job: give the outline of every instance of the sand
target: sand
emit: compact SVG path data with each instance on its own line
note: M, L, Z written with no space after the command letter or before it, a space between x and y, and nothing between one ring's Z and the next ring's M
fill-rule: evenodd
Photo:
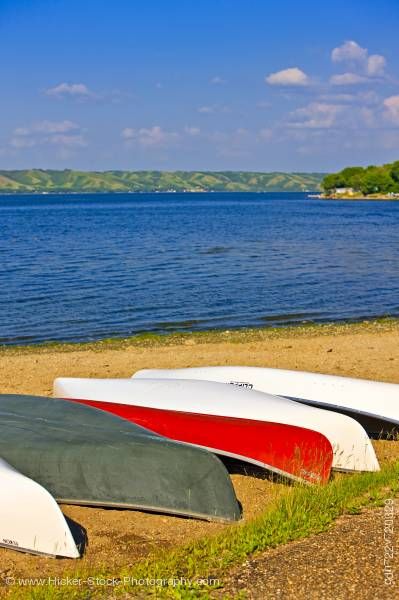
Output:
M127 377L140 368L174 368L207 365L246 365L276 367L352 376L399 383L399 324L394 322L346 326L325 326L256 332L226 333L209 336L184 336L171 341L136 344L125 341L120 343L28 348L7 348L0 351L0 389L2 393L18 393L51 395L53 379L60 376L105 377ZM62 506L64 513L87 529L89 543L85 555L81 560L75 562L64 559L49 559L26 555L0 548L0 580L7 576L21 577L54 576L83 569L95 573L105 564L110 571L130 566L138 559L161 547L168 547L220 531L225 525L131 511L107 510L69 506ZM230 467L234 486L244 511L244 519L249 519L263 511L285 486L269 481L260 470L243 469L236 464ZM399 457L398 442L376 442L376 449L381 461Z

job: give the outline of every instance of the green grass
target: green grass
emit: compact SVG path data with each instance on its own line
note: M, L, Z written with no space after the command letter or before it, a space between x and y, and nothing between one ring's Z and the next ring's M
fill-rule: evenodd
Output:
M122 569L117 573L109 573L105 568L100 572L87 574L79 571L64 573L76 578L96 577L120 579L122 583L112 588L92 587L37 587L29 589L30 597L36 600L107 597L150 596L174 598L209 598L214 587L195 584L199 577L223 581L223 576L228 569L238 565L249 556L274 547L324 531L329 528L336 518L346 513L356 514L364 507L381 506L384 498L392 497L399 492L399 462L385 466L380 472L337 476L325 487L297 485L287 489L260 517L248 522L230 526L220 533L158 554L138 563L131 569ZM130 581L149 578L153 580L166 580L183 578L183 582L178 586L159 585L145 588L123 583L125 577L129 577ZM27 597L27 589L12 588L11 598Z

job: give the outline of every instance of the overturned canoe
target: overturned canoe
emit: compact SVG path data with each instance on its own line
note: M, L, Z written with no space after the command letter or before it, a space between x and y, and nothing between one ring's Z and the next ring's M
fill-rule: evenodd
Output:
M42 555L74 558L78 558L80 554L63 514L52 496L40 485L17 471L4 460L0 458L0 546L19 551Z
M244 380L235 379L228 382L233 381L238 384L227 389L240 389L246 391L246 395L236 396L236 402L232 403L228 400L221 404L215 397L209 410L221 410L225 415L243 418L273 421L307 428L319 432L329 440L333 448L334 453L332 467L337 470L348 471L379 471L379 464L369 437L361 425L350 417L304 405L285 398L271 395L265 392L255 394L254 390L246 389L252 385ZM181 375L181 380L189 379L210 380L211 375L207 372L203 378L197 370L185 369L176 370L141 370L133 376L132 381L141 381L148 377L154 382L154 378L163 379L175 379ZM220 376L219 383L227 381Z
M93 408L57 399L30 396L0 395L0 455L16 468L42 485L59 501L65 503L130 508L188 516L211 520L231 521L240 518L240 509L227 471L219 459L209 452L163 438L127 421Z
M236 366L238 367L205 367L171 370L146 370L138 372L134 376L183 378L207 380L229 383L283 396L312 406L341 413L356 419L372 437L391 436L399 433L399 384L388 383L368 380L306 372L268 368Z
M209 382L170 380L57 378L54 383L54 393L63 397L78 400L117 414L170 437L205 447L219 454L233 456L259 465L285 476L314 482L327 481L332 461L332 445L324 435L303 423L295 423L295 415L318 411L306 408L296 403L267 395ZM284 408L284 419L280 419L282 404Z

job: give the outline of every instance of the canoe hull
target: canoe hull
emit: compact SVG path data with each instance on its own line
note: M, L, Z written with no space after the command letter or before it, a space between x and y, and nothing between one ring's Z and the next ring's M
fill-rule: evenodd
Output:
M166 437L205 448L221 455L229 456L255 464L283 476L312 483L325 483L329 479L333 455L331 444L326 438L317 432L297 427L259 421L152 408L143 406L88 400L75 400L120 416Z
M341 414L350 417L358 422L372 439L395 439L399 433L399 422L389 418L384 418L378 415L368 414L354 409L344 408L339 405L326 404L326 403L307 400L308 399L290 397L286 396L287 398L301 403L305 405L319 409Z
M18 472L5 461L0 458L0 546L22 552L55 557L79 558L80 553L65 519L53 497L39 484Z
M172 370L145 370L137 372L134 377L159 377L184 378L215 381L250 387L259 391L275 394L318 408L344 414L358 421L372 438L391 437L399 432L399 384L381 382L315 373L268 368L232 366L234 367L202 367Z
M220 521L236 520L240 518L240 508L228 473L221 461L211 453L166 439L125 420L93 408L57 399L22 396L0 396L0 455L16 468L42 485L59 501L76 504L128 508Z
M129 380L91 380L67 378L56 379L55 386L60 396L78 396L83 389L87 399L104 400L111 398L118 401L132 399L134 404L143 404L136 400L144 395L144 404L150 396L153 407L173 409L274 422L301 427L319 432L329 440L333 448L333 468L342 471L379 471L379 465L373 447L367 434L358 422L344 415L314 408L277 396L236 385L223 385L226 381L210 382L210 374L206 374L208 380L189 379L192 370L144 370L137 373L131 380L137 383L132 387L123 382ZM212 385L225 387L225 392L219 387L212 389ZM195 381L199 384L206 387L195 387ZM198 376L195 369L192 377ZM183 379L175 379L181 375Z

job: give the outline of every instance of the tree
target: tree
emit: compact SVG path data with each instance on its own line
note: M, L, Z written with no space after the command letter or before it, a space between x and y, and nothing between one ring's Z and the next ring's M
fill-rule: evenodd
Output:
M364 194L381 193L386 193L392 190L393 186L393 181L390 175L385 171L381 168L376 167L372 169L368 169L362 181L362 185L361 190Z
M337 188L346 186L345 185L345 181L341 174L339 173L337 174L330 174L326 176L323 180L321 186L322 184L323 189L328 193Z
M399 161L395 161L391 166L390 171L391 178L397 183L399 183Z
M348 167L337 173L327 175L322 182L322 187L328 194L340 187L351 188L357 191L361 191L365 195L377 193L385 194L389 192L399 192L399 161L379 166L370 165L365 168L359 167Z

